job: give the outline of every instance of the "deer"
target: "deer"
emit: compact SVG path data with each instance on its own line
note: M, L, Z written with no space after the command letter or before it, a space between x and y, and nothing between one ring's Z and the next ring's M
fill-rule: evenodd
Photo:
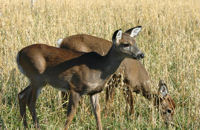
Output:
M150 100L154 100L155 107L156 106L160 105L160 111L163 119L165 123L168 123L172 121L175 110L175 103L171 96L169 95L168 88L166 84L163 80L160 80L158 84L158 91L156 92L152 92L151 89L151 81L147 71L146 70L142 63L138 60L133 59L129 58L125 58L122 62L120 66L117 71L113 74L112 79L108 81L106 88L106 103L105 108L106 108L105 112L108 109L110 104L114 97L114 89L119 86L120 76L121 78L123 73L123 92L125 99L127 103L126 108L128 113L128 108L130 108L129 113L131 116L134 112L134 107L133 92L138 93L136 94L141 93L146 99ZM96 52L101 55L103 56L107 54L113 43L105 39L90 35L84 34L77 34L67 37L63 39L59 39L57 43L59 48L68 49L69 49L80 52ZM65 102L66 102L68 95L67 97L68 93L62 92L63 106L64 107L66 106ZM133 28L132 28L124 32L130 35Z
M78 103L83 95L87 95L90 96L90 100L92 105L92 109L95 117L98 130L102 130L101 115L100 110L99 97L99 93L104 89L105 83L109 80L111 76L118 68L121 62L126 58L132 58L138 60L144 58L144 54L137 46L135 40L131 39L134 37L141 31L141 27L136 27L131 30L131 34L123 33L121 29L117 30L113 33L112 40L112 46L109 51L104 57L95 52L91 52L87 53L79 52L68 49L59 48L40 43L27 46L23 48L18 52L16 60L19 70L30 80L30 84L18 94L19 105L20 109L20 114L23 120L24 127L27 128L28 126L26 119L26 107L27 105L31 114L35 128L39 128L39 122L37 117L36 108L36 101L43 87L47 84L51 85L53 87L62 91L69 92L70 94L67 110L67 119L65 125L65 130L69 129L70 125L75 114Z

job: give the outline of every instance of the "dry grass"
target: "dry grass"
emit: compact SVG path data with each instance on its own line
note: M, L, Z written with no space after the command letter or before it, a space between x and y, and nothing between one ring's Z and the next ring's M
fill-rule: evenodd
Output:
M200 4L199 0L192 0L188 1L182 0L159 0L155 1L151 0L118 0L114 1L102 0L90 0L74 1L68 0L64 1L60 0L37 0L32 9L28 0L1 0L0 3L0 123L6 128L11 129L22 128L22 122L20 122L19 110L17 98L17 93L27 86L28 82L18 70L16 64L16 55L19 50L26 46L37 42L55 45L57 39L63 37L79 33L85 33L95 35L110 40L113 32L117 29L121 28L125 30L137 25L142 25L143 29L137 39L138 45L145 53L147 57L143 60L145 66L149 73L153 82L152 89L157 90L157 83L160 78L164 79L167 83L172 96L175 100L177 106L174 121L179 129L200 129L200 43ZM139 95L135 96L135 113L132 119L128 119L125 110L125 102L118 89L112 110L110 115L106 118L102 114L103 125L105 129L153 129L166 128L156 111L149 102ZM59 95L57 96L58 91L47 86L42 92L37 104L37 110L41 125L43 129L61 129L65 121L65 115L61 107ZM85 103L79 109L71 126L72 129L95 129L95 120L93 116L90 112L89 102L86 97ZM101 93L102 98L101 103L104 109L104 93ZM175 127L170 127L170 129L175 129Z

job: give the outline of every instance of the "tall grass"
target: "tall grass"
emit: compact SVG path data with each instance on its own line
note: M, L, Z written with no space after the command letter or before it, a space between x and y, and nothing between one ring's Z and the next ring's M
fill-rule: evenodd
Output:
M11 129L19 129L23 127L19 114L19 108L17 98L17 94L28 85L28 80L18 71L16 63L16 55L19 50L24 47L36 43L43 43L55 46L57 39L67 36L79 33L85 33L90 34L110 40L113 32L117 29L121 28L125 30L138 25L142 25L143 29L137 39L139 48L144 51L146 56L143 62L153 82L152 89L156 91L158 80L163 79L167 82L170 92L176 103L176 111L174 119L175 127L169 127L172 129L200 129L200 0L175 0L117 0L113 1L105 0L84 0L80 1L72 0L37 0L32 7L29 0L1 0L0 3L0 123L4 128ZM166 128L157 112L150 102L139 95L134 95L135 103L135 114L131 117L126 114L124 99L120 90L117 89L115 99L109 115L105 118L103 109L105 104L104 97L104 92L101 93L102 119L104 129L155 129ZM37 103L37 111L42 129L62 129L65 123L66 117L59 98L57 90L47 86L43 90ZM95 119L90 111L89 100L85 96L85 100L79 109L71 125L71 129L95 129ZM28 113L29 124L31 124L30 117Z

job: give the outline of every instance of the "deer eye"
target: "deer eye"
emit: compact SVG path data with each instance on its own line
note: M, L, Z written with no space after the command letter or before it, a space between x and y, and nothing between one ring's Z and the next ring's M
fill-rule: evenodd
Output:
M169 109L167 109L167 112L169 113L173 112Z
M127 47L131 45L129 44L123 44L123 47Z

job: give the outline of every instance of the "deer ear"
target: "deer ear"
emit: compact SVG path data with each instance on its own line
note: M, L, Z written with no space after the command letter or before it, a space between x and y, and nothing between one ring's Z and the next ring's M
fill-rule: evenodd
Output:
M126 31L125 33L129 34L132 38L133 37L137 36L140 31L141 31L142 27L143 26L139 26L132 28Z
M121 30L116 30L114 33L112 38L113 42L114 43L118 42L121 38L122 40L122 30L120 29Z
M163 97L164 97L168 94L168 90L167 86L163 80L161 80L159 81L159 85L158 94Z

